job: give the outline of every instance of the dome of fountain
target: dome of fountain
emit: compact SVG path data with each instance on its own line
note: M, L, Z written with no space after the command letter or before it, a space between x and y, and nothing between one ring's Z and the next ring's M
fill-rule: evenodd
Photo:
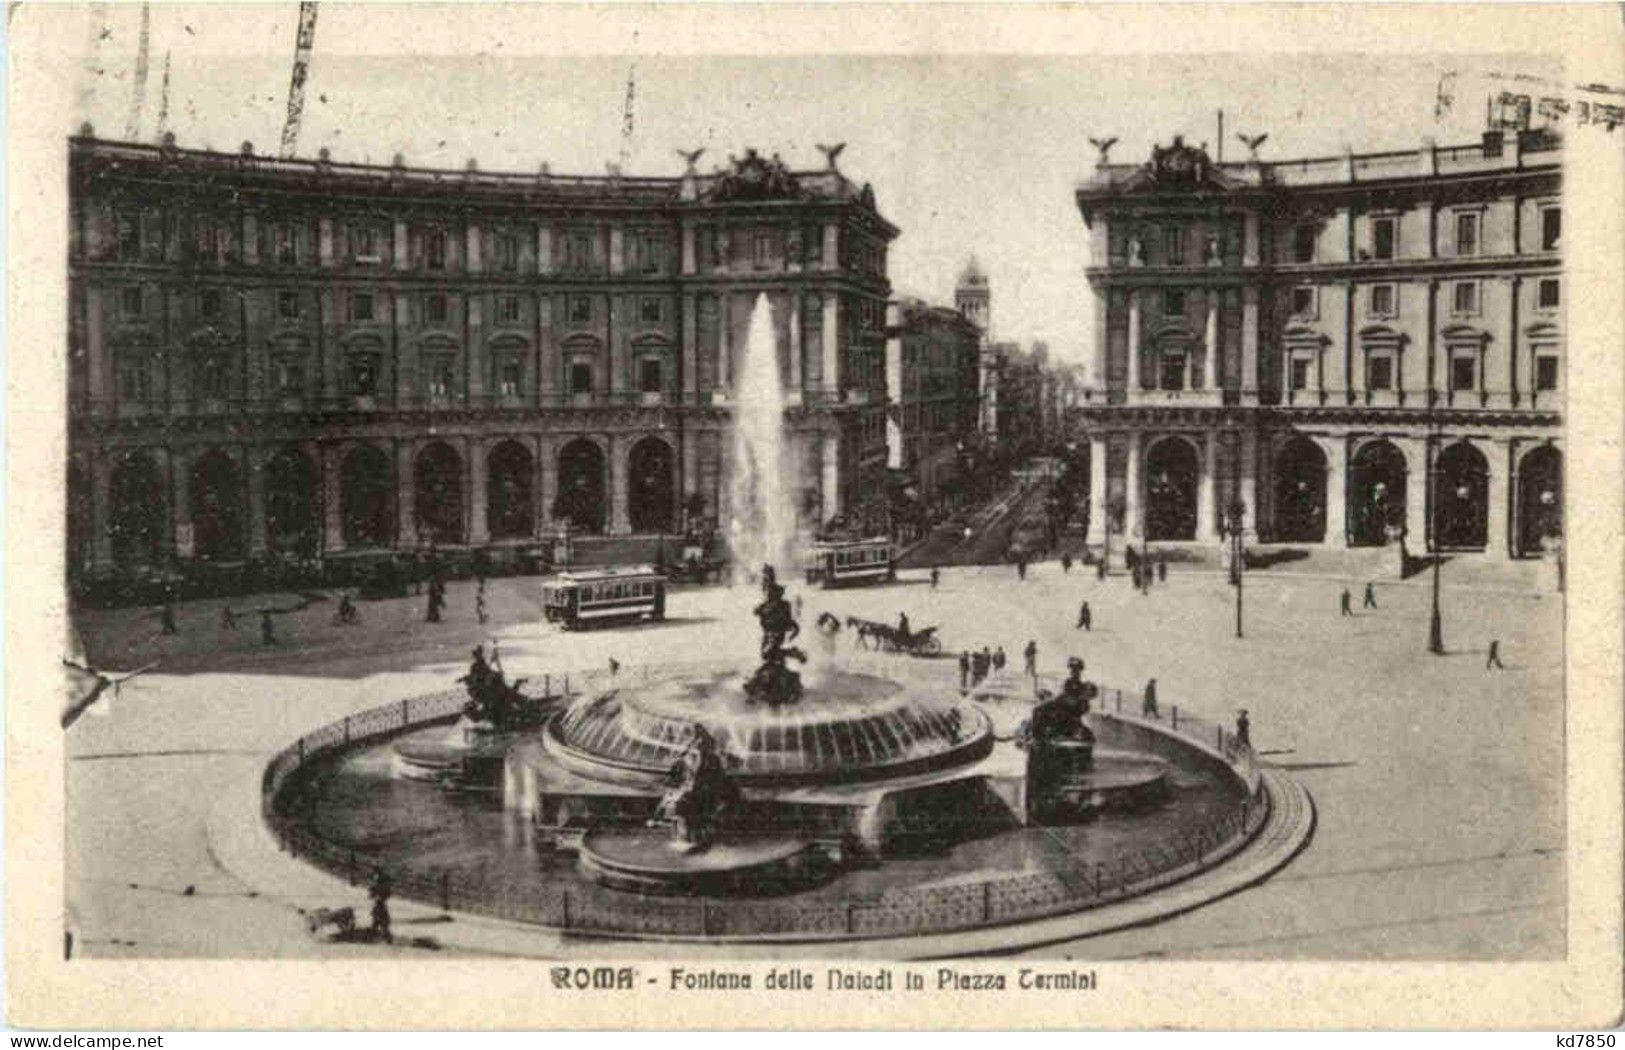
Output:
M547 748L573 771L592 778L639 784L665 775L681 757L699 726L715 739L728 772L744 783L843 783L908 776L961 766L981 759L991 751L994 740L991 724L983 712L956 697L941 698L874 675L828 670L807 674L802 700L778 707L749 701L745 695L743 674L729 673L680 677L580 698L547 726Z

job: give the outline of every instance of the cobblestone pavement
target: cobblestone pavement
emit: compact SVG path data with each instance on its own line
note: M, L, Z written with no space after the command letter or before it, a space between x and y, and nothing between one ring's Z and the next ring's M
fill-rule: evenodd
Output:
M1029 639L1037 641L1041 671L1061 672L1069 654L1086 658L1088 676L1137 694L1154 675L1162 703L1224 720L1246 706L1256 747L1313 793L1321 821L1308 851L1263 885L1154 926L1047 947L1034 953L1053 958L1556 958L1564 951L1562 605L1535 570L1463 557L1443 567L1446 657L1426 654L1428 577L1376 584L1377 610L1360 609L1367 573L1340 557L1249 575L1244 593L1245 639L1234 639L1234 593L1217 571L1177 562L1149 595L1133 592L1120 574L1103 582L1081 569L1038 562L1023 584L1006 565L948 569L934 592L918 570L891 586L804 594L804 624L823 611L941 626L948 658L971 646L1002 645L1014 660ZM490 624L474 622L472 581L451 584L446 624L424 624L421 598L362 603L360 627L334 627L330 601L278 619L279 645L263 647L251 618L238 633L219 630L220 600L179 605L180 636L162 637L152 610L94 611L80 618L84 641L99 665L117 669L162 662L69 732L69 907L83 952L98 955L281 956L384 953L372 945L315 945L289 901L256 895L215 860L206 829L212 808L276 749L317 725L397 697L440 689L463 670L470 645L495 638L512 676L695 658L752 659L751 595L714 588L675 590L667 624L566 635L540 622L540 579L514 578L489 582ZM1483 669L1489 640L1499 638L1506 671ZM1085 598L1094 610L1093 632L1072 627ZM1353 590L1355 617L1338 615L1342 587ZM262 596L231 602L238 610L280 602Z

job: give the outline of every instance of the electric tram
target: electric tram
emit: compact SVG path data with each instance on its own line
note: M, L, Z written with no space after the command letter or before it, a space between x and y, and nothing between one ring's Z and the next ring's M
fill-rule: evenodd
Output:
M629 622L644 619L659 621L665 619L666 577L648 565L621 567L582 568L565 571L544 586L544 613L547 620L571 630L586 626Z
M806 569L807 582L828 588L850 584L896 580L896 569L893 546L886 536L848 541L819 541L811 548Z

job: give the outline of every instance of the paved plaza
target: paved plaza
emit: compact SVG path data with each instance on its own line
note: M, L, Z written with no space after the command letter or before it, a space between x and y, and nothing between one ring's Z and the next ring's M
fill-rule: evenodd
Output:
M1029 638L1038 642L1040 671L1059 674L1071 654L1087 659L1087 676L1137 697L1147 678L1157 678L1160 703L1229 722L1245 706L1262 757L1313 793L1319 824L1307 851L1265 883L1158 924L1031 950L1048 958L1552 959L1564 954L1562 604L1542 566L1457 559L1443 568L1446 657L1427 654L1428 574L1396 582L1391 558L1351 551L1248 574L1244 595L1246 638L1234 638L1234 593L1217 570L1178 562L1149 594L1135 593L1121 575L1099 582L1091 571L1041 561L1021 583L1007 566L948 568L934 591L918 570L891 586L802 594L804 626L824 610L888 621L905 611L916 628L940 623L948 657L963 648L1002 645L1015 663ZM422 623L423 598L362 603L360 627L336 627L331 600L277 618L278 645L262 646L252 608L298 604L293 595L233 599L242 626L223 631L218 600L177 605L180 635L162 636L153 609L86 612L79 623L93 662L114 670L161 662L69 731L69 908L81 952L97 956L365 956L412 949L318 943L308 935L297 906L364 904L364 894L318 902L304 895L308 880L280 895L233 872L220 827L254 822L240 795L274 751L319 725L389 700L446 688L464 670L471 645L497 638L510 677L701 659L753 659L752 593L716 588L674 590L667 624L567 635L541 622L539 578L490 580L488 625L475 622L473 582L451 583L446 623ZM1485 671L1485 650L1497 638L1506 669ZM1073 628L1081 600L1093 607L1093 631ZM1377 610L1360 608L1366 580L1376 579ZM1353 591L1354 617L1339 615L1343 587Z

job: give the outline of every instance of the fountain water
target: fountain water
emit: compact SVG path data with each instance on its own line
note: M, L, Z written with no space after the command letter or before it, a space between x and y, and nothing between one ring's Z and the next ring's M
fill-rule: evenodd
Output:
M752 311L746 344L736 375L728 532L736 582L768 563L786 569L791 559L796 523L793 501L793 465L787 456L784 429L784 400L771 307L766 293L759 295Z

